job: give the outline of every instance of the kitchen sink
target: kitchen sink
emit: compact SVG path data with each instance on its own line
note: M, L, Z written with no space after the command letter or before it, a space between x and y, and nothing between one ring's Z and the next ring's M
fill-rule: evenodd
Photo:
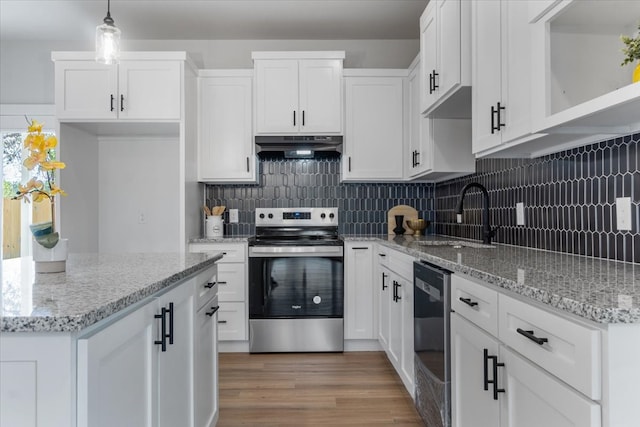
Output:
M416 243L416 245L425 247L434 248L442 247L443 248L453 248L457 249L464 248L483 249L487 249L496 248L496 246L479 243L470 242L464 241L421 241Z

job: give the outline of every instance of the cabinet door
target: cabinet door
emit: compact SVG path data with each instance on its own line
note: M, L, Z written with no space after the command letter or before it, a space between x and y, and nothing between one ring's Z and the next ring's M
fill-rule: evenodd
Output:
M256 134L283 133L298 133L301 118L298 109L298 60L256 60L255 64L256 82Z
M461 12L461 1L468 1L466 0L439 0L436 4L437 14L437 39L438 43L437 60L438 65L436 82L438 86L437 92L439 97L447 96L451 91L461 83Z
M437 61L438 57L438 45L436 21L436 1L430 1L427 5L420 20L420 29L421 33L420 48L420 52L422 68L421 77L422 82L421 113L429 108L437 101L439 92L433 85L434 73L438 73L438 65Z
M167 332L170 336L165 351L160 351L158 358L158 426L162 427L183 426L193 426L192 404L193 400L193 363L194 359L193 342L194 320L195 316L194 281L190 281L159 297L158 302L160 308L164 307L169 309L166 320Z
M254 182L256 178L254 145L252 131L252 77L207 77L200 79L199 85L200 109L199 157L199 180L214 182Z
M501 1L480 0L472 2L472 132L472 145L474 154L501 144L501 131L492 130L492 126L497 127L497 114L492 113L492 108L497 108L497 103L502 102L501 93L502 78L501 73Z
M402 301L396 298L402 291L400 288L401 284L400 279L396 274L390 273L390 290L389 295L390 299L389 318L389 345L388 356L395 368L400 373L402 361L402 352L403 344L402 325L403 321L402 310Z
M543 426L566 427L601 427L601 408L597 403L586 398L576 391L551 376L545 371L531 364L514 352L502 347L501 352L501 361L504 362L506 375L504 383L506 400L502 407L502 425L510 427L534 427Z
M384 350L388 352L389 348L390 318L390 305L392 302L392 290L391 275L388 269L384 267L379 268L378 295L378 340Z
M359 242L345 244L346 255L345 260L346 269L345 298L345 339L375 339L374 305L373 254L372 244Z
M404 139L403 116L403 79L399 77L346 77L346 152L342 159L343 179L349 181L401 180L403 175Z
M181 119L181 63L176 61L122 61L119 66L118 79L119 90L118 101L118 110L119 118L135 120L143 119L160 120Z
M313 134L324 133L342 133L342 60L300 60L299 65L299 96L300 132Z
M245 301L246 297L246 279L245 274L246 264L242 263L225 263L223 262L218 264L218 296L221 302L236 301Z
M195 376L194 381L195 391L194 395L195 427L209 427L215 425L218 417L219 406L218 387L218 353L217 322L218 316L216 310L218 306L217 298L213 298L204 305L198 312L196 316L194 338L195 336Z
M493 391L494 384L487 384L486 381L493 378L492 359L485 359L485 350L488 356L498 356L499 346L497 340L481 330L460 316L456 312L451 314L451 373L452 425L458 427L474 427L480 425L500 427L500 408L498 400L494 400ZM505 399L504 394L498 394L498 399Z
M55 61L55 91L56 115L58 119L117 119L118 94L117 89L117 65L109 65L99 64L93 61Z
M404 279L399 279L400 286L398 293L400 298L402 314L402 345L401 368L401 375L406 388L413 397L414 393L414 328L413 283Z
M431 132L431 119L427 117L423 117L420 111L421 77L422 73L422 69L419 63L408 78L409 128L409 154L405 157L407 168L407 176L412 178L416 177L433 168L433 144Z
M221 302L219 311L218 312L218 332L220 341L243 341L247 340L248 318L245 302Z
M154 332L156 305L155 300L93 335L78 340L77 348L78 358L78 426L130 426L151 427L157 425L155 392L157 387L156 370L158 351L154 343L156 336Z

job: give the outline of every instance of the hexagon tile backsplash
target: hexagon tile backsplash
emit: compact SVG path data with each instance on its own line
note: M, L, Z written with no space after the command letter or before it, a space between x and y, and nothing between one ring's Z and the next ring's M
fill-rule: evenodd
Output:
M436 184L436 233L480 239L482 226L480 193L473 188L468 192L464 204L464 224L457 224L455 212L459 192L466 183L475 181L485 185L490 195L490 221L492 226L500 225L495 241L510 244L638 263L640 259L640 168L639 133L532 159L485 159L477 161L477 173L472 175ZM632 231L617 230L615 201L617 197L630 197L632 204ZM525 226L516 225L516 202L523 202L525 207Z
M351 234L383 234L387 232L386 213L394 205L405 204L415 207L422 218L435 221L426 232L481 239L481 199L477 190L471 189L465 198L464 224L455 223L455 208L460 190L468 183L475 181L484 185L489 192L491 207L491 226L500 225L495 241L503 243L611 259L640 263L640 152L638 148L640 133L626 136L533 159L482 159L477 161L477 173L436 184L414 183L374 183L368 184L340 183L340 160L335 158L307 160L286 160L274 157L260 160L260 185L208 185L206 191L210 204L224 204L229 208L239 208L239 224L226 224L225 235L247 235L255 233L254 209L260 207L339 206L341 218L340 232ZM619 231L616 227L615 201L616 197L632 197L632 231ZM525 207L525 226L516 225L516 202L523 202Z

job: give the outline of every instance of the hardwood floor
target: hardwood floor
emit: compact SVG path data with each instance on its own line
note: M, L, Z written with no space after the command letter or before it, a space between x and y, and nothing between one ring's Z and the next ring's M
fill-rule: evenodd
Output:
M348 353L268 354L220 353L219 360L220 416L217 427L243 426L423 426L412 400L383 352L349 352Z

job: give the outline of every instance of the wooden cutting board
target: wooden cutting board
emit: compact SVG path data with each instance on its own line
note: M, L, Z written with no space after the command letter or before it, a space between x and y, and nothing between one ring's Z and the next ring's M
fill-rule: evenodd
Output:
M411 234L414 232L406 226L406 221L412 219L418 219L418 213L416 209L410 206L406 205L399 205L394 207L388 211L388 235L395 235L393 230L396 226L395 215L404 215L404 221L403 226L405 229L405 234Z

